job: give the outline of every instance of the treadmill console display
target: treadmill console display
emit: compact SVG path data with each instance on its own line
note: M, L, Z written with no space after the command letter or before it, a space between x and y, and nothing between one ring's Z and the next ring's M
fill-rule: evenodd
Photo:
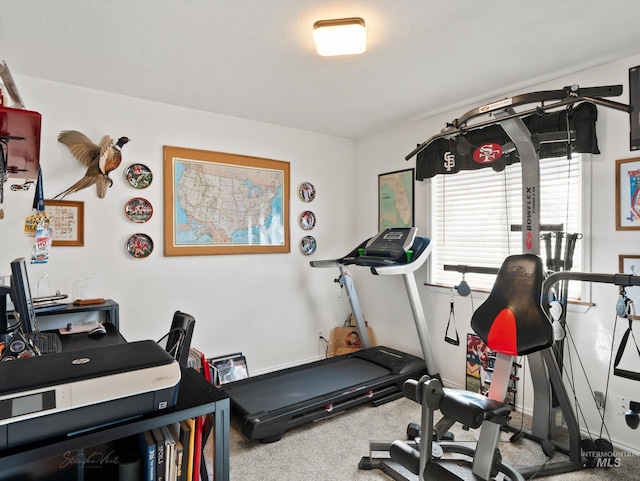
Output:
M407 251L413 246L417 232L417 228L413 227L411 228L390 228L383 231L371 239L365 246L362 255L369 257L382 257L400 261L403 256L406 256ZM406 258L402 259L406 262Z

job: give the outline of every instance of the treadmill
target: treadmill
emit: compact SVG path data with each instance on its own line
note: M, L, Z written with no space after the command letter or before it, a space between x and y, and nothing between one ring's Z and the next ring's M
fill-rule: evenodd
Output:
M409 379L420 379L425 373L439 378L430 344L429 336L414 274L432 252L429 238L417 237L417 228L388 228L365 241L343 258L310 262L312 267L321 268L338 267L341 275L337 280L347 291L360 336L363 350L229 383L219 388L229 396L233 413L241 420L241 431L249 439L266 443L279 441L285 431L294 427L330 416L351 407L370 402L375 406L403 397L402 386ZM372 347L352 279L346 266L368 267L373 275L402 275L404 280L424 355L424 359L384 346Z

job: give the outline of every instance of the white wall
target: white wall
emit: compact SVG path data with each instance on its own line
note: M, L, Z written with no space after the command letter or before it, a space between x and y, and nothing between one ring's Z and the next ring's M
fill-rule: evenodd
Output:
M113 175L114 185L102 201L91 188L68 198L86 202L85 247L54 247L49 264L28 268L33 287L47 273L52 289L72 294L73 282L92 275L96 295L115 299L121 306L121 329L127 340L156 339L166 332L174 309L192 313L198 320L193 344L209 355L244 351L254 373L319 357L324 350L317 343L318 328L326 332L345 318L349 310L347 301L333 281L337 274L329 270L311 270L308 258L298 253L297 242L305 233L296 225L297 214L309 206L318 216L318 226L312 231L320 247L312 259L340 257L377 230L377 174L415 166L415 160L404 162L405 154L468 109L449 112L353 142L349 140L174 107L26 77L15 76L28 107L43 114L42 161L46 198L57 194L82 176L84 169L55 138L62 129L78 129L97 141L105 134L128 136L134 140L125 146L123 166ZM270 158L291 162L291 190L304 180L314 183L319 193L310 206L291 196L291 254L226 256L162 257L162 148L163 144ZM592 271L610 273L617 271L617 254L638 254L638 232L615 232L614 205L614 160L636 156L629 151L629 119L625 114L600 108L597 126L601 155L594 156L592 205L593 245ZM404 287L400 278L374 277L363 271L354 273L363 310L379 342L421 356ZM614 286L594 285L593 294L594 307L585 314L572 314L569 319L593 388L604 392L617 293ZM449 385L464 385L465 350L442 342L448 316L448 293L419 287L441 373ZM33 240L22 235L22 221L31 211L33 189L28 192L7 192L5 219L0 221L0 274L7 274L10 259L30 255ZM620 102L628 102L628 68L640 64L640 56L533 87L529 90L554 89L575 83L585 87L623 83L625 92ZM637 398L637 384L612 376L606 422L615 442L638 449L637 433L628 429L614 407L618 396ZM154 216L147 224L133 225L122 214L125 201L141 194L154 204ZM146 163L156 175L152 186L143 191L135 191L122 178L123 167L134 162ZM157 242L154 253L144 261L130 258L123 249L128 235L140 231L148 234ZM416 183L416 222L422 233L428 233L428 182ZM579 390L589 425L598 433L600 420L581 384ZM458 301L456 313L460 333L469 332L470 306ZM424 268L416 274L420 285L427 279ZM620 324L616 337L616 345L623 331ZM530 388L525 402L530 409ZM595 345L606 346L594 354Z
M593 156L592 231L592 271L612 274L618 271L618 254L640 254L640 233L633 231L615 231L615 159L638 157L629 150L629 115L598 106L597 132L601 154ZM381 173L415 167L415 158L405 163L404 158L415 146L441 130L449 122L478 105L476 104L361 139L357 142L356 159L358 182L356 237L364 237L375 231L377 223L377 176ZM417 355L421 352L401 280L360 275L357 279L361 303L365 308L365 314L378 339L389 345ZM568 320L593 390L605 391L618 290L614 285L593 285L593 300L596 305L585 314L570 313ZM420 292L432 338L432 344L442 377L448 385L464 386L465 346L456 347L443 342L449 313L449 291L421 286ZM559 89L568 85L577 84L583 87L624 84L623 96L611 99L628 104L628 68L640 65L640 55L516 92L504 92L504 97L530 91ZM619 395L638 399L638 383L611 376L606 417L607 426L615 442L634 449L640 449L636 432L627 428L623 417L615 412ZM588 424L599 437L600 419L578 364L574 361L574 370L578 385L578 391ZM428 235L428 181L416 183L416 225L423 235ZM469 300L458 297L456 301L456 320L462 337L471 331L469 325L471 308ZM625 326L619 322L615 338L614 356ZM426 266L416 273L420 285L426 280ZM526 409L533 407L530 384L526 393ZM481 295L475 295L476 308L481 301Z
M330 328L343 322L350 310L333 280L338 274L330 269L311 269L309 260L342 256L358 243L354 240L354 141L165 105L16 75L16 81L28 108L42 113L41 165L43 170L45 198L51 198L81 178L86 170L55 137L63 129L80 130L98 143L103 135L128 136L133 140L123 148L123 164L112 175L114 183L104 199L99 199L93 186L66 199L85 202L85 247L53 247L48 265L29 265L29 275L35 295L38 280L47 274L51 288L73 296L74 282L90 276L96 297L113 298L120 304L120 330L128 340L158 339L168 330L174 310L182 310L193 315L197 322L193 344L209 356L241 351L247 355L250 369L256 372L317 358L325 352L318 342L318 328L328 334ZM290 162L291 199L290 204L291 250L289 254L163 257L163 184L162 179L163 145L236 153ZM23 218L31 213L34 190L13 193L7 188L4 220L0 220L0 275L8 274L10 261L17 257L30 257L33 241L22 233ZM317 227L310 232L318 241L318 251L312 256L301 255L297 242L307 233L296 224L299 213L309 208L317 214ZM146 197L154 207L153 217L146 224L134 224L125 219L124 204L134 196ZM132 259L124 250L125 241L134 232L145 232L155 241L154 252L146 259ZM123 177L124 168L134 162L145 163L154 173L153 183L145 190L132 189ZM308 205L297 199L296 188L303 181L311 181L317 189L317 198Z

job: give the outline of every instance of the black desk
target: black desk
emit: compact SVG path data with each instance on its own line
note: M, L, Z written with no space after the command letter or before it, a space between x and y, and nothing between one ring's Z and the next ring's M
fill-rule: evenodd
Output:
M70 481L110 481L114 479L111 471L85 468L78 461L83 455L89 457L89 448L125 439L142 432L194 417L208 416L203 431L204 440L213 429L215 446L213 455L215 480L229 481L229 445L230 411L229 398L210 383L199 373L192 369L182 369L182 378L180 382L177 405L165 411L152 413L132 419L71 436L61 436L5 450L0 452L0 481L28 480L45 481L63 478ZM91 338L87 333L59 334L64 352L127 342L118 331L116 323L105 322L106 335ZM203 480L208 480L205 459L201 461L201 476ZM107 466L110 461L108 457L102 466ZM83 310L93 310L84 305ZM57 314L62 311L51 311Z
M42 319L43 324L47 324L49 320L54 320L54 316L64 316L72 314L91 312L95 312L104 313L107 317L101 320L102 324L107 323L113 324L119 331L119 305L114 301L110 299L106 299L104 303L90 305L76 306L72 304L66 304L66 307L52 310L38 311L36 308L36 320ZM9 313L10 319L14 319L13 312ZM46 326L41 326L42 330L50 329ZM59 327L62 327L67 323L61 322Z
M86 333L64 334L58 334L61 340L63 351L67 351L91 348L96 347L105 346L127 342L124 338L118 331L115 325L107 323L104 324L104 326L107 332L105 335L97 336L90 336Z
M183 369L177 404L172 408L160 413L156 412L73 436L61 436L6 450L0 452L0 480L28 479L35 480L59 479L61 463L72 464L69 459L79 459L65 453L83 452L84 448L120 440L145 431L177 422L189 418L207 415L212 420L215 437L214 458L215 480L220 481L229 481L229 447L230 407L228 397L217 389L200 374L192 369ZM80 462L70 468L77 473L75 477L64 471L64 479L90 480L101 479L97 469L85 470Z

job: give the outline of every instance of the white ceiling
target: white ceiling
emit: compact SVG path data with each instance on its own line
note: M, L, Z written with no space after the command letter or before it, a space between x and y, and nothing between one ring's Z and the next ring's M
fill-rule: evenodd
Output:
M358 138L450 109L501 97L512 91L522 91L541 82L640 53L640 0L154 0L0 0L0 60L6 60L13 73L232 116L349 138ZM363 55L327 58L316 55L312 40L312 26L316 20L349 17L362 16L367 25L368 49ZM606 84L622 83L625 79L611 78ZM27 108L38 109L25 98Z

